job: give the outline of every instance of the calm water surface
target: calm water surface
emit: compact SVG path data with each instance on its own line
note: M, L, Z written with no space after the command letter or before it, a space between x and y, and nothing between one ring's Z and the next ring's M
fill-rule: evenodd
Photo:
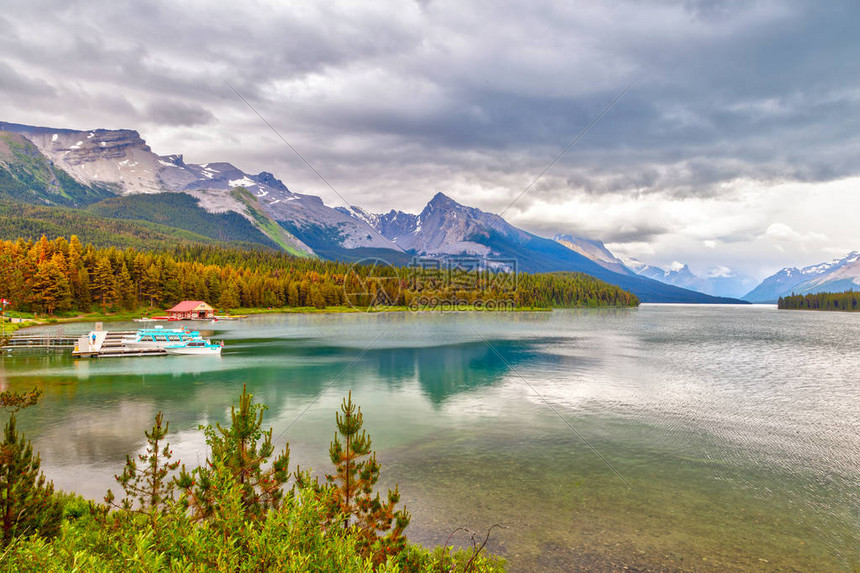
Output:
M155 357L77 361L65 356L6 357L0 360L0 383L4 389L44 388L41 405L22 414L22 425L42 456L44 469L57 486L100 500L122 468L126 453L138 450L157 410L169 419L174 452L189 466L206 459L200 425L224 421L243 383L270 408L266 417L280 443L290 441L292 464L328 471L327 448L334 429L334 411L351 388L382 461L385 486L397 483L413 516L412 540L441 544L458 525L482 531L498 522L488 548L508 558L511 570L568 570L578 567L613 569L613 563L653 570L860 571L860 315L778 311L770 307L646 306L630 310L558 311L550 313L416 313L258 316L241 322L204 325L227 344L222 357ZM66 325L65 334L85 333L92 325ZM132 323L111 325L111 329L132 328Z

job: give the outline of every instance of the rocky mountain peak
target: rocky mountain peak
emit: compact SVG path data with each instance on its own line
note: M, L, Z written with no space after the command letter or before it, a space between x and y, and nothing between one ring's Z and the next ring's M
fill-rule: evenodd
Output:
M186 167L182 154L174 154L172 155L160 156L159 159L165 162L182 168Z
M283 191L289 191L286 185L282 181L278 179L270 172L262 171L258 175L254 176L254 180L260 183L269 187Z
M438 209L443 209L462 208L463 206L441 192L437 192L426 206L424 211Z

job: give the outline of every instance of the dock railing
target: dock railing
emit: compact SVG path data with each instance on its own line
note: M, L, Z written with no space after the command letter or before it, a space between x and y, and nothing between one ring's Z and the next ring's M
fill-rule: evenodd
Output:
M22 335L20 334L3 335L0 339L0 350L11 352L15 350L24 350L28 349L35 350L65 350L74 348L77 338L64 335L62 328L58 328L54 332Z

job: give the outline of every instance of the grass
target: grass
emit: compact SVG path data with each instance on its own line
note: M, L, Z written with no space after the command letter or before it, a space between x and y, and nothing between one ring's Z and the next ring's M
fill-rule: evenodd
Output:
M246 206L250 214L256 222L260 230L287 252L298 257L306 257L313 256L296 248L290 241L294 237L281 227L260 209L256 198L248 190L243 187L236 187L231 192L232 196Z
M2 341L5 337L9 336L18 330L35 325L32 323L27 322L19 323L13 323L8 321L4 320L0 320L0 341Z
M81 322L113 322L128 321L145 316L157 316L164 315L166 311L145 307L132 310L123 310L104 313L100 311L85 313L73 311L59 312L51 316L47 316L15 311L9 311L5 313L7 317L24 318L29 319L29 322L21 323L4 322L6 334L10 333L23 328L32 327L48 324L57 324ZM4 332L0 328L0 333Z

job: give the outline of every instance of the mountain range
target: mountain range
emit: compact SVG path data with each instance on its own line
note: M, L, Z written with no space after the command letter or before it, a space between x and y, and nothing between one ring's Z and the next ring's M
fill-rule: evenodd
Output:
M399 265L408 264L415 256L452 257L481 257L488 265L528 272L576 271L586 273L637 294L643 302L740 302L725 296L715 280L695 277L685 265L665 270L613 255L600 241L564 234L548 239L518 228L498 216L457 202L438 192L418 215L396 210L376 214L357 206L332 208L315 196L293 192L270 172L248 173L227 162L186 163L181 155L157 155L136 131L95 129L82 131L0 122L0 198L7 205L31 205L15 211L27 221L10 224L7 232L25 230L67 234L80 231L72 221L95 220L125 221L122 232L141 237L140 226L159 241L168 241L180 230L182 238L252 244L282 249L296 256L346 260L379 257Z
M855 251L842 258L802 268L786 267L762 281L757 287L743 297L746 301L758 303L774 303L780 297L792 294L812 294L822 292L840 292L850 290L860 290L860 252Z

